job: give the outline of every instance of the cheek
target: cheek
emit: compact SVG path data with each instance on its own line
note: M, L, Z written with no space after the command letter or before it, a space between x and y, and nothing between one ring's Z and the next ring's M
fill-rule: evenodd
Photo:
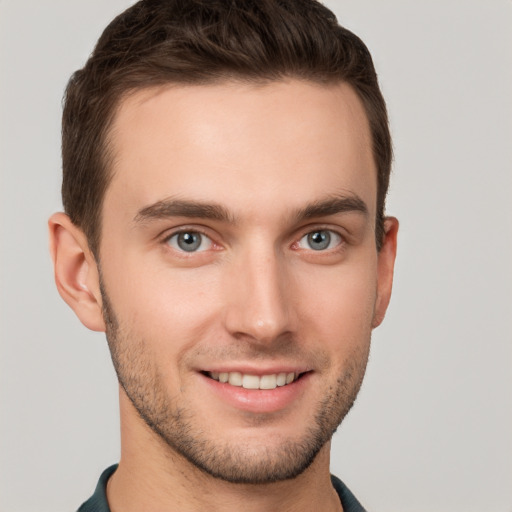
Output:
M105 267L104 280L115 312L120 323L124 325L131 336L149 343L154 351L162 358L179 358L201 340L211 340L224 337L222 322L231 301L226 296L230 273L222 265L212 265L191 269L174 269L158 264L151 265L125 255L125 259ZM322 347L339 351L340 346L350 349L366 341L369 337L376 295L376 276L375 265L368 264L368 257L342 265L330 266L295 265L289 269L284 287L288 290L283 298L295 319L294 329L298 338L306 343L322 342Z
M352 347L369 341L376 297L376 275L374 270L367 266L347 268L333 268L328 271L312 272L306 273L300 281L300 291L297 295L297 303L298 313L304 327L311 326L317 333L322 335L322 339L338 348L342 346L348 350Z
M214 296L214 276L205 271L177 271L157 265L143 265L136 260L120 265L112 266L110 274L104 273L107 290L118 319L134 337L148 341L154 349L162 354L184 350L198 338L205 327L216 315L218 301ZM124 276L131 276L127 280Z

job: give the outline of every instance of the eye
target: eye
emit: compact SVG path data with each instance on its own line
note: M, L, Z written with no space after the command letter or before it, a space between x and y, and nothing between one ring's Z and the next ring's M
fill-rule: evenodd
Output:
M322 251L336 247L342 242L341 236L335 232L330 230L316 230L305 235L298 241L298 247L302 249L311 249L317 251Z
M178 251L191 252L198 252L207 250L212 247L212 240L204 234L194 231L184 231L176 233L167 239L167 244Z

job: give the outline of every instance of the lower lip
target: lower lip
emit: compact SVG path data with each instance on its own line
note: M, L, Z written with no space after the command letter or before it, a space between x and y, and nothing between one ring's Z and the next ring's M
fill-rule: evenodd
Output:
M227 383L221 383L202 374L199 374L208 387L214 393L223 401L231 406L241 410L256 413L269 413L281 411L294 403L304 393L309 381L311 377L311 372L304 374L297 380L290 384L270 390L253 390L231 385Z

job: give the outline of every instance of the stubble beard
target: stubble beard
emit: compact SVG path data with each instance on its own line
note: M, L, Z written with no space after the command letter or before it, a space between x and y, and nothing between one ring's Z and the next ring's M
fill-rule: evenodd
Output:
M230 483L257 484L266 484L295 478L306 470L313 462L323 446L328 442L354 403L363 379L368 358L369 341L356 357L352 358L344 372L328 390L325 397L318 405L309 426L300 439L285 440L277 447L255 446L252 442L234 444L210 438L204 428L198 425L193 411L175 404L164 387L164 380L150 356L145 340L134 340L125 335L102 284L101 286L106 335L116 373L120 384L139 415L150 429L163 441L173 454L178 454L206 474Z

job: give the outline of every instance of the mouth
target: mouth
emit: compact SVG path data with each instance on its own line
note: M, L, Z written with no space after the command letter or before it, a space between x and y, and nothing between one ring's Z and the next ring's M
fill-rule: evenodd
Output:
M258 414L268 414L280 411L290 410L302 402L304 396L314 385L311 378L315 371L306 367L301 368L286 366L271 368L259 369L249 366L244 368L242 364L239 368L219 368L215 370L203 370L199 372L211 395L214 405L218 397L224 405L229 407L228 412L235 410Z
M252 390L272 390L278 387L285 387L295 382L309 372L283 372L270 374L258 375L233 371L233 372L208 372L201 372L206 376L220 383L227 384L231 386Z

